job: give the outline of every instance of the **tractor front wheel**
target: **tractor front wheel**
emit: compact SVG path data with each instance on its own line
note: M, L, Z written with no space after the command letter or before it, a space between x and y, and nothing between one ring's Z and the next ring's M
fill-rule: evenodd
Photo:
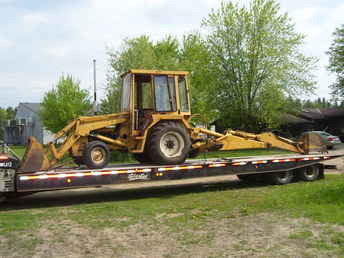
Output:
M104 142L98 141L94 141L87 143L83 152L83 163L89 168L95 169L99 169L103 168L108 164L110 157L110 152L108 147Z
M150 135L147 149L150 157L151 161L158 164L179 164L184 162L189 153L191 145L190 137L188 132L184 125L180 123L172 121L166 121L160 123L154 127Z

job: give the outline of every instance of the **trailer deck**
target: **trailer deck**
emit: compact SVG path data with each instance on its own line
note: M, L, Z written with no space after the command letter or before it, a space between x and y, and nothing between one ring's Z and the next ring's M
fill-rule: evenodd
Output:
M142 181L174 179L223 175L238 175L264 173L283 172L297 169L313 165L317 163L342 156L339 154L320 154L316 155L282 155L229 158L198 160L190 160L183 164L174 166L166 166L134 164L117 165L102 169L94 170L82 168L67 168L31 173L17 173L15 179L15 187L17 192L30 192L74 188L78 188L88 186L95 186L133 182Z
M25 173L18 171L19 161L11 156L0 155L0 201L7 196L15 196L43 191L47 191L117 184L175 179L180 179L226 175L235 175L244 180L250 177L273 178L272 183L279 184L285 184L290 182L290 177L296 175L299 179L307 181L313 181L317 179L323 178L323 167L321 162L344 156L343 152L334 152L324 154L302 155L298 154L240 157L220 158L189 160L183 164L177 165L129 164L120 164L101 169L88 169L84 167L71 167L60 168L52 170Z

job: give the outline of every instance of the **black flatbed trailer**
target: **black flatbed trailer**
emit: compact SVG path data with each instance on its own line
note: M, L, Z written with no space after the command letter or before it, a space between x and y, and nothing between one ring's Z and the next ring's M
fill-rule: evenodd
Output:
M260 156L198 160L190 160L185 163L178 165L174 165L126 164L116 165L101 169L89 169L80 167L62 168L46 171L42 171L26 173L18 172L19 160L10 155L4 154L0 154L0 201L5 199L8 196L17 196L43 191L47 191L105 185L133 182L152 181L174 179L178 179L224 175L236 175L242 180L256 180L263 179L275 184L286 184L291 182L296 179L300 179L306 181L314 181L318 179L324 178L324 170L322 162L328 160L344 156L344 154L328 154L300 155L301 154L286 155L280 155Z

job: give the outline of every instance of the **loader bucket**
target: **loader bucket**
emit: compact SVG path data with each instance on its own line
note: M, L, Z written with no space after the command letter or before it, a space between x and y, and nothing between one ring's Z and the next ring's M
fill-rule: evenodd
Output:
M319 134L318 134L311 132L307 132L309 133L305 133L300 137L299 142L301 143L302 147L306 154L308 154L312 152L326 152L327 150L326 144Z
M20 172L34 172L43 170L47 170L50 166L50 163L42 145L37 141L35 137L30 136L28 140L28 142L26 150L19 169Z

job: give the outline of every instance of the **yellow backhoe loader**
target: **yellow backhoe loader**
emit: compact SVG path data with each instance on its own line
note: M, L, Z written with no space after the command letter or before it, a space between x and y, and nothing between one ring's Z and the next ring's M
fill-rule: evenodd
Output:
M272 133L252 134L239 131L228 130L223 134L201 128L195 128L189 123L191 116L187 72L177 71L138 70L133 69L122 75L123 82L121 98L121 112L116 114L89 116L82 116L72 121L55 135L55 141L50 143L46 149L33 137L30 137L26 152L21 163L20 171L27 172L51 169L68 153L78 165L85 165L89 168L103 168L109 163L110 150L119 150L132 153L137 160L142 163L163 164L179 164L184 162L186 158L208 150L218 149L227 150L276 147L294 152L306 154L312 151L324 151L321 138L316 135L308 134L296 142L276 136ZM62 144L55 143L62 140Z

